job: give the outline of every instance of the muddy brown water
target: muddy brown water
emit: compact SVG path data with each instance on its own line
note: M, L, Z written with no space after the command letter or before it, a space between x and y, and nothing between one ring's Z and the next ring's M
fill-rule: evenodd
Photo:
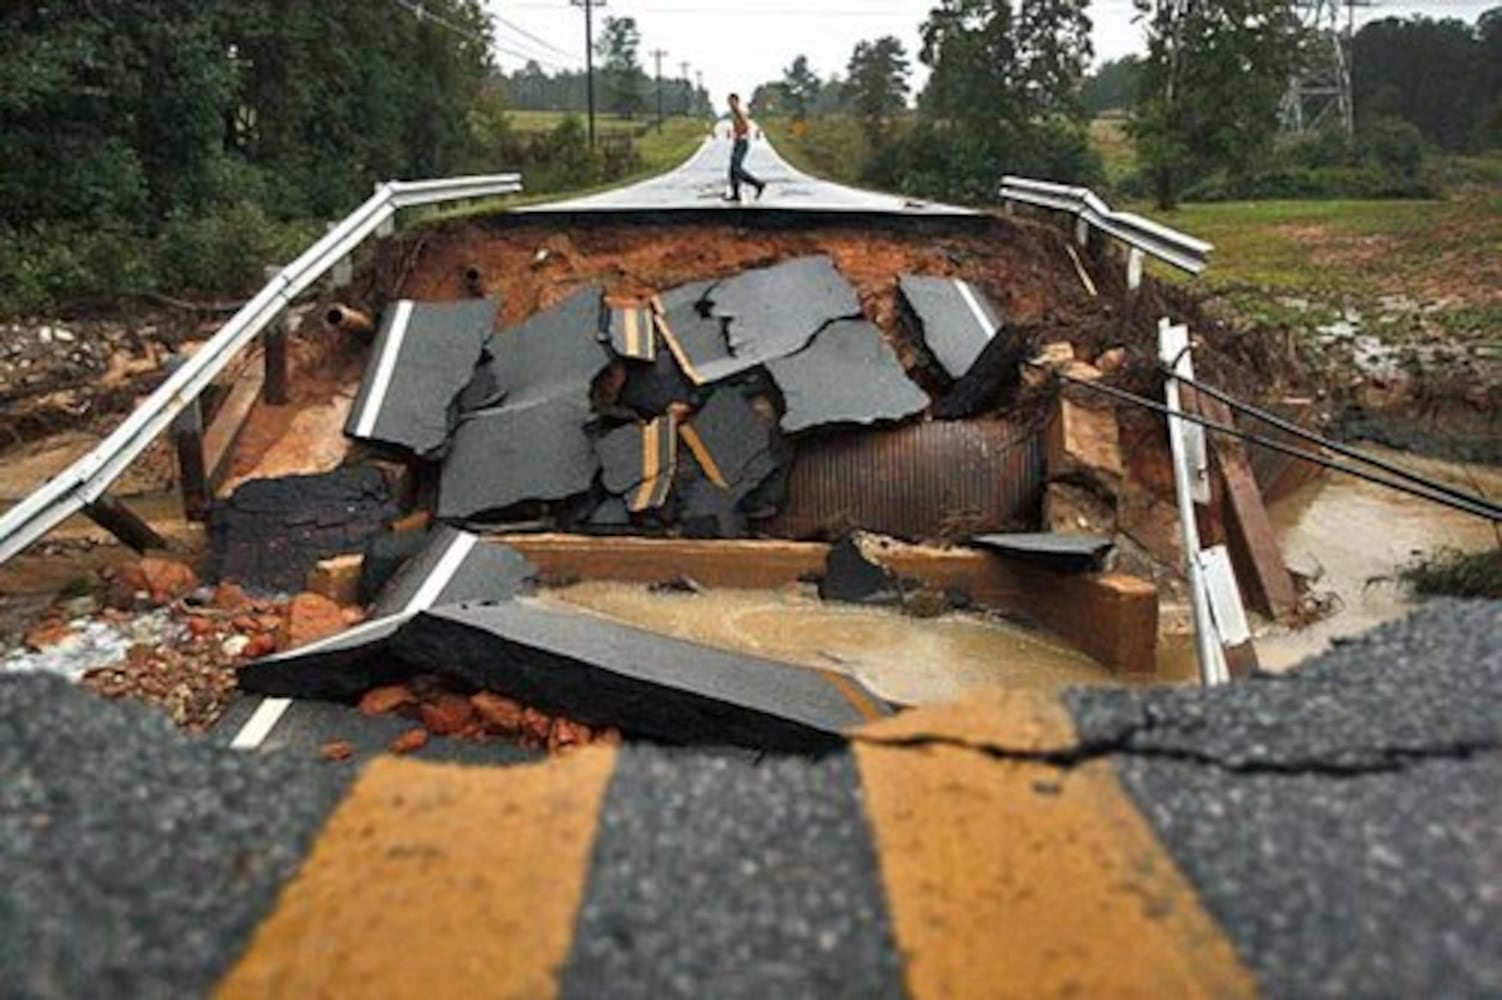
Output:
M1307 484L1269 510L1286 559L1292 569L1314 576L1312 591L1336 596L1336 613L1302 630L1270 628L1255 642L1262 666L1281 671L1328 648L1332 639L1354 635L1406 614L1415 603L1397 573L1417 555L1442 547L1481 552L1500 543L1492 522L1345 475L1334 473ZM1364 444L1362 451L1495 501L1502 497L1502 468L1443 461Z
M637 584L592 581L548 592L543 599L582 609L646 629L711 646L852 675L885 699L906 705L947 701L975 688L1028 689L1051 692L1074 686L1120 683L1122 679L1055 636L982 614L958 613L935 619L916 619L893 609L823 603L804 590L712 590L697 594L651 591Z

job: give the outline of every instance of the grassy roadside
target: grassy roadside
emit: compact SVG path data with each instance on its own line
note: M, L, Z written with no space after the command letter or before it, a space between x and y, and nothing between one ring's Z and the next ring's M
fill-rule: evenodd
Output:
M701 119L680 117L666 119L661 133L654 128L636 141L636 148L641 160L641 167L629 174L607 183L569 190L529 191L519 195L483 199L455 207L431 209L417 218L418 223L486 215L542 203L585 196L624 187L669 171L686 161L709 135L709 124Z

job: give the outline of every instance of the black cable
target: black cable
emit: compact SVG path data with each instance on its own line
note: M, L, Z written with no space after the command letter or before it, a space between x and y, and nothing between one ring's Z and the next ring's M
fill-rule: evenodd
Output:
M1502 513L1489 507L1435 493L1416 485L1387 479L1281 442L1212 421L1198 415L1182 411L1175 412L1163 404L1098 381L1077 378L1055 370L1056 377L1131 404L1174 418L1179 418L1223 434L1382 486L1494 521L1502 521ZM1047 369L1046 365L1028 361L1035 367Z
M1299 438L1355 460L1368 464L1405 479L1465 501L1485 506L1502 516L1502 507L1482 497L1417 474L1378 457L1365 454L1344 444L1327 439L1280 417L1238 400L1222 390L1176 374L1165 369L1164 374L1211 397L1220 401L1235 410Z

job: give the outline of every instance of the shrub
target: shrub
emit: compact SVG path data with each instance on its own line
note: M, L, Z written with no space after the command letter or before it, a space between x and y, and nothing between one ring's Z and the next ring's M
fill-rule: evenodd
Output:
M261 207L244 201L198 217L173 217L164 228L155 246L158 273L163 288L172 292L214 295L235 295L251 293L262 284L265 265L285 263L308 246L317 235L317 227L308 223L281 223L270 218Z
M52 223L21 233L0 231L0 313L12 316L32 315L55 310L63 305L94 307L124 295L137 294L154 286L153 268L143 243L124 230L115 227L93 228Z

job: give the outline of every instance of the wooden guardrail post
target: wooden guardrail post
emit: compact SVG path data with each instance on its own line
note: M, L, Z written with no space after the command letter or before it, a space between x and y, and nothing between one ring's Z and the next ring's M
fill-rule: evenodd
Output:
M200 399L194 399L174 417L171 429L177 457L180 489L185 517L191 521L203 521L207 516L212 498L207 475L204 442L203 410Z
M96 523L133 550L142 553L155 549L166 549L166 541L147 523L117 499L107 496L102 497L83 507L83 512Z
M263 359L265 374L262 391L263 400L269 405L285 405L288 401L288 367L287 346L288 328L287 313L283 310L263 333ZM273 280L281 269L269 264L265 269L267 281Z

